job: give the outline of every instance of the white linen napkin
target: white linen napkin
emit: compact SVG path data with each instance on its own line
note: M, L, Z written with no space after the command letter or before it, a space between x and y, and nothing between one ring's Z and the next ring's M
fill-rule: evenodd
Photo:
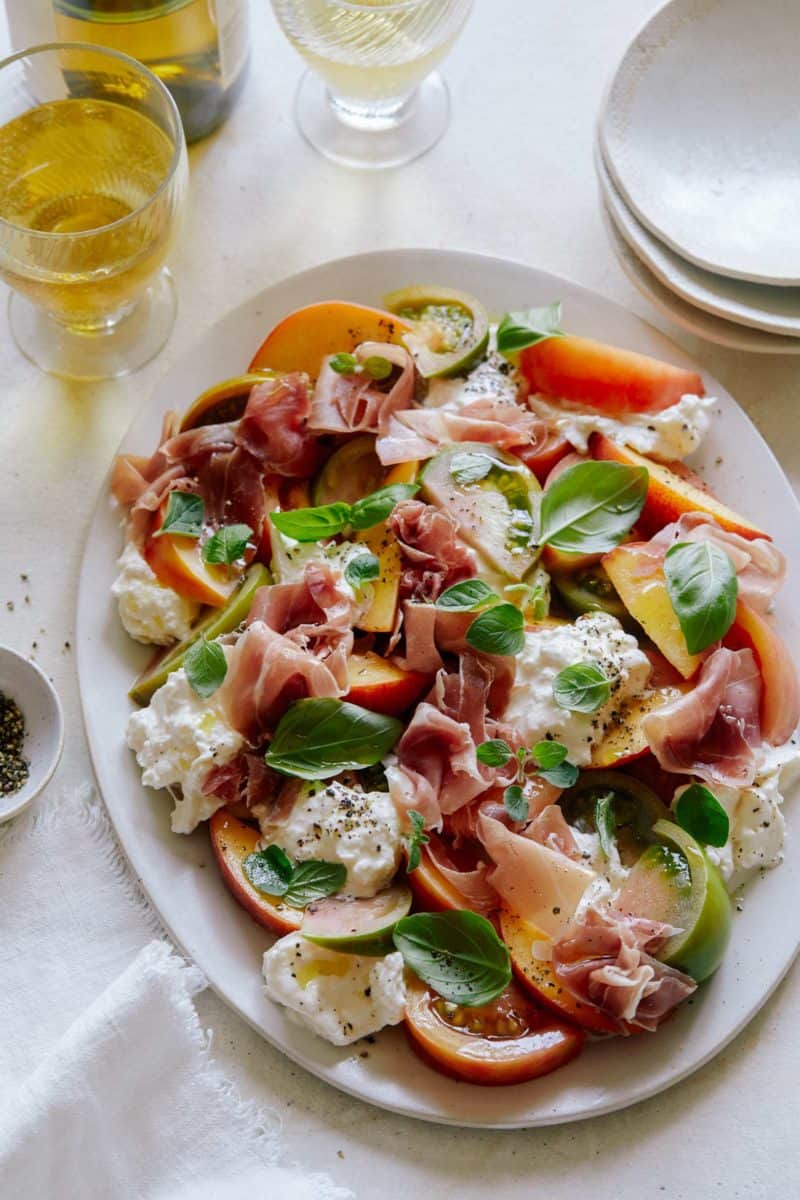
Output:
M208 1035L201 1029L192 997L206 985L200 970L184 962L159 931L157 919L134 884L112 835L104 808L88 788L78 795L44 802L45 807L0 831L0 1196L22 1200L218 1200L280 1196L282 1200L347 1200L352 1196L323 1176L310 1176L281 1162L278 1118L242 1102L211 1060Z

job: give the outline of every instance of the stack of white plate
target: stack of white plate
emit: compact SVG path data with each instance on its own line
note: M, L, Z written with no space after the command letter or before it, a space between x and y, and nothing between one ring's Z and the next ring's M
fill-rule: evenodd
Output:
M733 348L768 353L800 353L800 0L670 0L642 29L625 54L611 84L598 124L596 164L609 237L623 268L641 292L677 324L702 337Z

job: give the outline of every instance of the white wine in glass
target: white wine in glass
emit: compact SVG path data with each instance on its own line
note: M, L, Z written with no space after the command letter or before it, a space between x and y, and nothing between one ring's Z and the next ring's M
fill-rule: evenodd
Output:
M77 379L103 378L126 373L151 358L163 345L174 321L175 299L170 277L162 267L175 235L186 186L185 146L176 107L163 86L143 67L124 56L88 46L49 46L26 51L0 65L0 274L12 289L9 313L12 331L21 350L42 368Z
M419 155L432 146L445 130L449 116L449 100L446 85L434 69L452 47L471 10L473 0L271 0L283 32L312 68L302 79L294 109L302 133L323 154L346 165L377 168L398 165Z

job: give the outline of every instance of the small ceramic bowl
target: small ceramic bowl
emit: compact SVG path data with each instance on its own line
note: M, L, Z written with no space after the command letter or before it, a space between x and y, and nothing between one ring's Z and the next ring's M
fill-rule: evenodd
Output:
M32 802L52 777L62 753L64 737L63 714L58 695L49 680L35 664L7 646L0 645L0 692L16 702L24 717L26 728L23 753L29 765L29 776L22 788L10 794L0 795L0 822L6 821L19 813Z

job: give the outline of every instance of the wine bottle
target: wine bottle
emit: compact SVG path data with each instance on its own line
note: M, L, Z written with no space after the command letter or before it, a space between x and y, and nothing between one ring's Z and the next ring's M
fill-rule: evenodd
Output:
M38 15L36 36L31 37L31 10L24 21L15 22L14 4L9 14L12 39L17 50L34 41L80 41L106 46L123 52L145 64L168 87L180 111L187 140L197 140L212 131L227 117L243 86L249 51L249 21L248 0L44 0L47 23L40 32ZM31 7L41 9L42 0Z

